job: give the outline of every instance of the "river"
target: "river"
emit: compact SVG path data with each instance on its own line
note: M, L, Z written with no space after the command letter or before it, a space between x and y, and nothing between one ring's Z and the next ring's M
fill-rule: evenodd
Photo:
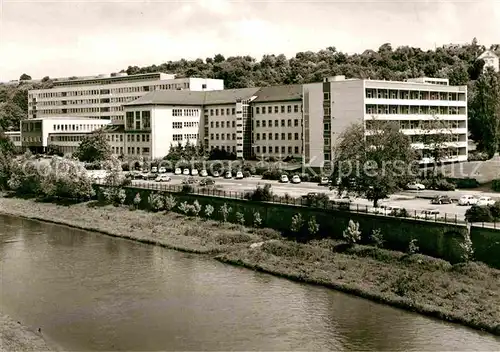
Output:
M463 327L424 317L316 286L301 284L244 269L223 264L211 259L65 227L10 217L0 216L1 299L0 306L3 312L35 330L40 326L45 336L65 350L81 351L228 350L270 350L401 351L500 351L500 338Z

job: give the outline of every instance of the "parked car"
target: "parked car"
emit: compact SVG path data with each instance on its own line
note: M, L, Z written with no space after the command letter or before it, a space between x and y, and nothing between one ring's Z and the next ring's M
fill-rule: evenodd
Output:
M464 206L468 206L477 204L477 200L474 196L470 195L464 195L459 199L458 204Z
M191 171L191 175L194 176L198 176L199 173L197 169L192 169Z
M281 175L279 182L282 183L288 183L289 181L288 176L286 175Z
M154 167L151 167L151 173L157 173L158 172L158 168L156 166L152 166Z
M207 177L208 175L207 170L204 169L200 171L200 176L203 177Z
M171 181L171 177L167 175L163 174L161 174L157 176L155 180L157 182L167 182Z
M319 185L323 186L327 186L329 184L329 180L328 177L321 177L321 179Z
M213 171L212 175L214 176L212 177L219 177L220 175L218 171Z
M214 180L210 178L206 178L208 179L204 179L200 181L199 185L202 186L208 186L213 185L215 184L215 180Z
M158 170L159 173L166 173L167 172L165 167L160 167Z
M438 195L431 200L431 204L452 204L452 202L451 198L445 195Z
M301 180L299 176L298 175L294 175L292 178L291 182L295 184L297 184L301 183Z
M181 168L176 168L174 172L175 175L181 175L182 173L182 172Z
M183 171L183 175L189 176L190 174L190 173L189 169L185 168Z
M312 198L316 197L319 193L315 192L310 192L306 194L301 196L304 199Z
M244 177L242 172L241 171L237 171L235 178L236 179L243 179Z
M413 182L408 184L407 185L407 189L412 190L424 190L425 188L425 186L423 184L415 182Z
M157 178L157 174L150 172L151 173L147 173L143 175L145 181L146 180L155 180Z
M495 202L491 197L483 196L479 198L476 204L476 205L481 206L486 206L495 204Z
M420 214L417 214L417 218L429 219L433 219L437 217L439 214L440 213L439 210L435 209L429 209L425 210L422 210Z
M224 178L229 179L233 178L232 177L232 175L231 171L227 171L225 174Z
M194 177L190 176L189 176L185 178L184 178L182 182L182 184L192 184L196 183L196 181Z

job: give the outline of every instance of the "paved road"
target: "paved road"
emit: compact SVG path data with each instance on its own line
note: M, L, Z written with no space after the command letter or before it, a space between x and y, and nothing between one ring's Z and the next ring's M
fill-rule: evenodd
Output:
M469 207L458 206L456 203L452 204L434 205L430 203L430 199L420 197L431 197L437 194L447 194L453 199L457 199L464 194L480 194L477 192L467 192L455 191L451 192L433 191L405 191L390 196L389 199L383 200L379 202L379 206L388 206L404 208L408 210L412 215L419 214L424 210L439 210L439 217L446 217L451 219L457 216L457 220L464 220L465 212ZM330 188L313 183L307 182L299 184L284 184L277 181L263 180L259 177L252 177L239 180L233 179L215 178L216 184L226 190L230 191L241 192L252 191L259 185L271 184L273 193L281 196L287 194L293 197L299 197L310 192L317 192L326 193L332 199L338 198L336 192L328 189ZM353 198L352 203L360 209L371 208L373 205L371 201L361 198ZM172 180L169 184L179 185L186 176L178 175L170 175ZM141 182L154 183L154 181L134 181L134 183ZM196 177L196 179L201 179L201 177Z

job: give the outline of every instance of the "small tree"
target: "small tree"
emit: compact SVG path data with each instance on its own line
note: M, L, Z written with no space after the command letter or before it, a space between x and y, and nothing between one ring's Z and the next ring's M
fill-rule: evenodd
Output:
M468 231L464 236L463 241L460 243L460 247L462 251L461 255L461 259L465 262L467 262L473 259L474 253L473 244Z
M178 207L179 211L180 211L186 215L188 215L190 211L190 207L186 201L183 201Z
M408 246L408 254L413 255L413 254L417 254L419 251L418 240L416 239L411 239Z
M319 225L317 222L315 217L314 216L310 218L308 222L308 228L309 234L313 236L314 235L319 231Z
M162 196L156 193L151 193L148 198L148 203L150 207L153 211L160 211L163 207L164 206Z
M124 189L120 189L117 195L117 200L119 204L123 205L125 203L126 197L126 193Z
M141 198L140 194L138 193L137 192L133 200L133 203L136 209L138 208L140 204L142 199Z
M227 222L228 217L232 210L231 206L230 208L225 202L220 208L219 213L221 214L223 221L223 222Z
M240 212L236 212L235 215L237 223L238 223L243 226L245 223L245 219L244 214Z
M291 226L290 228L293 233L299 233L302 229L304 225L304 221L301 214L299 213L292 217L292 221Z
M111 149L107 141L106 134L101 130L97 130L84 138L73 155L81 161L90 163L95 162L103 161L109 159L111 155Z
M343 232L343 236L347 243L352 246L354 245L361 240L361 232L359 229L359 223L355 222L351 219L348 224L348 226Z
M262 223L262 219L259 212L254 212L253 217L253 226L257 228L258 227L260 227Z
M202 207L198 201L196 200L195 200L192 206L192 212L194 216L198 216L201 211Z
M383 235L380 229L374 229L372 232L371 236L371 240L375 247L382 248L385 241L384 240Z
M208 218L210 218L212 215L214 211L214 207L212 205L208 204L205 207L205 216Z
M174 209L176 205L176 201L174 197L171 195L166 195L164 198L164 207L167 212L168 212Z

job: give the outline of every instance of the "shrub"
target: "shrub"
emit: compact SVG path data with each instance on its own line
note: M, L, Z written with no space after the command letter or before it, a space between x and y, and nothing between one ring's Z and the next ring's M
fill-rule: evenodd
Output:
M204 212L206 217L209 218L211 217L214 211L214 207L211 205L209 204L205 206L205 210Z
M489 206L490 211L493 218L495 220L499 218L500 218L500 201L496 201L494 204Z
M228 217L232 210L232 208L230 207L225 203L220 207L219 212L221 214L223 221L223 222L227 222Z
M470 234L467 232L464 236L463 240L460 244L460 247L462 251L461 256L462 261L467 262L472 260L474 255L473 244L470 237Z
M191 211L194 216L198 216L201 211L202 207L198 201L196 200L195 200L192 206L192 207Z
M142 199L141 198L140 194L138 193L137 192L133 200L133 203L136 208L138 208L140 204Z
M298 213L292 217L292 220L290 230L294 233L299 233L302 229L304 225L304 221L301 214Z
M409 243L407 251L409 255L417 254L419 251L418 240L416 239L411 239Z
M359 229L359 223L353 221L353 220L349 220L348 226L343 232L343 237L347 242L349 245L353 245L360 241L361 239L361 232Z
M186 184L182 185L182 187L181 192L184 193L194 193L194 187L192 185L188 184Z
M382 248L385 241L384 240L383 235L380 229L374 229L372 232L371 237L371 241L375 247L380 248Z
M164 208L167 212L170 211L175 208L176 204L176 199L171 195L165 195L164 198L163 203L164 201Z
M409 213L408 212L405 208L400 208L402 209L394 209L390 212L389 216L400 217L410 217Z
M475 178L467 178L455 179L449 178L448 181L455 183L457 188L462 189L478 188L480 184Z
M118 204L124 205L126 198L126 193L124 189L120 189L117 195L117 200Z
M308 222L308 231L310 235L315 235L319 230L319 225L317 222L315 217L314 216L310 218Z
M246 178L251 177L252 174L248 171L243 171L243 177Z
M132 180L129 178L124 178L121 184L122 187L127 187L132 185Z
M148 198L148 203L151 210L155 211L159 211L163 208L164 204L164 202L160 194L156 193L151 193Z
M434 187L435 187L434 189L442 191L451 191L455 190L456 186L455 184L446 180L437 180Z
M180 210L183 214L188 215L190 211L191 206L185 201L178 206L179 212Z
M253 217L253 226L256 227L260 227L262 223L262 219L259 212L254 212Z
M244 225L245 223L245 221L244 214L240 212L236 212L235 215L237 223L241 224L239 225Z
M264 187L258 186L257 187L254 191L246 193L244 198L254 201L271 201L273 198L273 194L271 190L271 185L267 183Z
M327 208L329 203L330 203L330 199L326 193L318 193L316 194L308 194L306 198L305 199L304 205L306 205L312 207L323 208Z
M485 161L489 159L487 153L484 153L476 151L470 151L468 154L468 161Z
M311 179L313 178L308 174L300 174L299 176L302 182L312 182Z
M500 192L500 179L496 179L492 181L492 190L496 192Z
M480 206L474 205L466 211L465 216L467 222L489 222L493 221L493 217L491 213L490 208L485 206Z
M282 174L283 175L287 175L288 177L288 173L282 171L282 170L277 169L274 169L266 171L262 174L262 179L267 180L279 180Z

